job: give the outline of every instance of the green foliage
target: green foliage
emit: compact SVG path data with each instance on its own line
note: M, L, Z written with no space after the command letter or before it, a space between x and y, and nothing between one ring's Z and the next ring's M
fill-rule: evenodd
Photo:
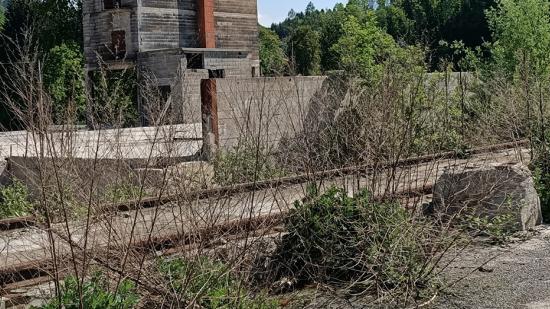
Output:
M260 41L260 48L259 48L262 72L263 75L281 75L286 72L287 66L287 61L282 45L280 38L272 31L259 25L260 29L259 35Z
M533 171L536 188L540 198L541 202L541 206L543 218L546 223L550 222L550 151L547 150L538 152L536 157L531 164L531 168Z
M513 225L515 222L515 216L510 213L504 213L504 214L493 216L492 217L486 216L466 215L463 221L463 226L468 233L473 233L473 236L484 236L489 237L489 239L492 243L501 244L506 242L506 241L513 232Z
M88 212L88 206L78 199L74 188L64 182L59 186L55 185L48 187L45 191L45 204L41 203L36 206L37 211L43 216L45 221L46 210L48 211L49 219L54 222L63 222L63 221L81 218L86 216Z
M58 124L62 124L68 122L85 123L86 101L84 74L84 59L79 47L74 44L62 44L50 50L44 68L44 82L48 92L52 98L52 110L54 122Z
M33 205L30 201L28 189L22 182L15 180L10 184L1 188L0 189L0 218L18 217L30 214L33 210Z
M242 282L232 274L229 269L225 264L205 258L202 258L194 261L190 261L181 259L170 260L160 260L158 264L158 271L163 274L171 290L180 295L187 302L194 299L201 308L214 309L228 309L232 308L241 309L273 309L278 307L276 303L262 295L251 297Z
M40 49L44 52L48 51L64 43L70 45L82 46L82 40L83 36L82 27L82 4L81 0L46 0L39 1L35 8L37 14L35 24L38 41L40 45Z
M296 73L303 75L316 75L320 74L321 49L320 42L320 36L318 31L314 30L311 26L305 25L296 28L290 35L287 47L287 54L290 55L295 67Z
M341 66L349 72L356 72L361 76L365 78L374 79L380 75L382 68L381 63L396 55L401 50L395 43L392 37L376 26L376 19L373 13L370 13L362 23L355 17L350 17L344 22L343 29L343 35L332 48L339 56Z
M89 280L85 281L81 288L82 296L82 304L79 299L81 299L79 289L80 282L73 276L67 278L62 286L61 293L61 301L57 298L53 299L47 304L37 308L44 309L56 309L60 308L71 309L76 309L80 308L89 309L128 309L135 308L139 301L139 297L135 290L136 288L133 282L126 280L122 281L116 291L109 291L109 283L105 277L98 273Z
M424 287L429 283L430 260L426 245L437 238L428 223L413 217L397 203L381 203L373 201L370 194L365 191L350 198L343 189L332 188L320 196L310 196L303 202L296 202L285 224L288 234L284 236L276 258L279 263L279 276L289 276L302 283L313 282L323 282L349 285L351 290L359 291L370 290L388 291L388 290Z
M522 68L539 76L548 73L550 56L548 52L550 48L550 3L545 0L526 0L522 1L508 0L497 0L498 6L487 11L487 18L490 24L494 39L491 51L495 64L495 68L510 76L516 72L521 64L528 64L530 68Z
M90 121L94 126L99 127L115 128L122 127L130 127L135 126L139 123L139 119L136 101L137 99L137 90L136 71L130 70L112 71L106 71L94 72L92 79L94 87L93 92L93 96L94 100L93 109L89 115Z
M113 185L107 188L105 194L105 201L115 203L138 199L141 194L141 187L132 184L126 183L119 184Z
M42 54L46 53L56 46L58 46L64 43L81 45L82 39L82 21L81 2L69 0L12 0L8 2L5 30L4 34L13 39L21 36L23 31L31 27L36 40L38 52Z
M437 69L443 60L451 58L453 51L439 44L440 41L452 42L457 41L463 42L467 48L475 49L491 39L491 33L485 17L485 11L493 6L496 0L409 0L377 1L376 10L371 6L375 1L363 0L351 0L346 5L338 4L332 10L318 10L309 5L305 12L290 12L287 19L281 23L272 25L272 29L284 40L288 42L288 37L300 27L308 26L320 34L321 44L321 71L333 70L339 68L336 56L331 47L344 37L343 24L351 17L356 17L362 27L366 27L364 19L374 12L379 26L401 44L426 46L430 51L427 58L429 66L433 69ZM454 61L459 61L460 57L455 57Z
M243 146L234 148L232 151L218 153L212 163L214 167L214 181L221 185L229 185L277 178L285 175L285 171L277 165L273 158L269 156L268 151L261 149L257 151L256 147L251 147Z

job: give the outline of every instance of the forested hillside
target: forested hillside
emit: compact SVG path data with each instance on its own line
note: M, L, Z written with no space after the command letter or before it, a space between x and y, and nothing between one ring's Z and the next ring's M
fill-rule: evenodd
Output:
M458 47L472 49L481 48L485 42L491 42L491 32L486 17L486 11L497 6L495 0L396 0L392 1L352 0L347 4L339 4L329 10L318 10L311 2L303 12L290 11L286 20L278 24L274 24L269 28L281 39L280 48L285 52L289 73L308 74L316 74L332 70L345 68L350 59L343 59L348 55L347 44L351 49L353 44L359 48L359 39L371 46L373 56L380 58L381 49L388 48L392 45L403 47L409 45L420 47L426 50L426 60L432 70L440 69L442 64L450 62L458 64L462 57L457 51ZM269 61L263 65L264 72L276 73L280 68L283 62L275 63ZM264 49L269 50L273 45L272 41L262 40ZM281 54L278 48L270 52L264 51L264 55ZM264 28L262 38L269 38L269 32ZM271 60L279 56L265 56Z

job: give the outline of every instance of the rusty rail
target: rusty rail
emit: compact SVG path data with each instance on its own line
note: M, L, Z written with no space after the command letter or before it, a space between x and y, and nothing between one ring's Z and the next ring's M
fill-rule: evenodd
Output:
M201 228L190 233L177 233L148 239L132 243L128 249L144 252L173 252L177 249L188 248L199 241L212 240L221 235L238 238L245 233L268 227L281 226L288 213L284 211L273 214L237 220L228 221L212 226ZM183 197L206 198L214 196L227 196L248 191L302 183L313 180L340 177L358 172L363 172L367 173L369 168L374 168L373 164L351 167L289 177L285 177L280 179L241 184L233 186L197 191ZM47 258L0 271L0 287L18 286L18 282L28 280L33 282L54 272L52 258ZM124 211L144 207L155 207L182 197L179 195L167 197L163 199L154 198L109 205L105 208L112 211ZM447 152L441 154L411 158L383 164L376 165L376 168L404 167L416 164L457 157L457 152ZM375 196L376 199L387 198L403 199L417 197L422 197L432 192L433 184L426 184L420 188L414 189L404 188L390 196ZM527 145L525 141L514 143L508 143L472 149L469 154L481 154L516 148ZM70 239L60 232L52 230L53 233L79 252L78 257L86 252ZM12 226L17 224L17 218L0 221L0 226ZM96 263L110 269L109 263L100 259L94 259ZM58 257L64 265L69 257ZM26 216L25 222L33 222ZM106 249L96 249L101 251ZM41 226L35 222L37 226Z
M255 182L244 183L201 190L198 190L184 194L173 195L169 195L162 197L146 197L136 200L132 200L116 203L107 204L101 207L102 212L124 212L141 208L151 208L166 204L181 199L206 199L215 196L229 196L241 193L287 185L294 185L316 180L340 177L360 172L367 172L375 168L382 169L393 167L402 167L444 159L449 159L456 158L460 156L481 154L521 147L525 147L529 145L529 140L520 140L520 141L497 144L475 148L462 152L452 151L429 155L420 156L388 162L383 162L375 164L367 164L347 167L305 174L283 177L277 179L263 180ZM24 216L26 217L12 218L0 220L0 231L12 230L32 226L37 226L38 223L33 216Z

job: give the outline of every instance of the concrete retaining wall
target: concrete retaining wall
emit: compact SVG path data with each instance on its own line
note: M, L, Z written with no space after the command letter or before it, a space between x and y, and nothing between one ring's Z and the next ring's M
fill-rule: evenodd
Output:
M275 147L283 137L289 138L304 130L306 119L311 116L312 109L317 101L323 100L329 90L327 77L280 77L278 78L235 78L203 80L202 88L203 118L203 135L205 139L206 146L215 144L211 147L227 150L242 144L259 141L265 147Z

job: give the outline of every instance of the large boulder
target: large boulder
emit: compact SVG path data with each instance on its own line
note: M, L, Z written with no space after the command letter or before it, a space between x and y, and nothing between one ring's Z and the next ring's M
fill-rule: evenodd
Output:
M542 223L542 217L540 199L537 193L531 173L528 168L520 164L515 165L491 165L457 170L449 169L438 179L434 188L434 199L433 204L435 212L448 218L457 215L476 216L491 219L503 215L511 215L514 219L508 229L515 230L529 230Z

